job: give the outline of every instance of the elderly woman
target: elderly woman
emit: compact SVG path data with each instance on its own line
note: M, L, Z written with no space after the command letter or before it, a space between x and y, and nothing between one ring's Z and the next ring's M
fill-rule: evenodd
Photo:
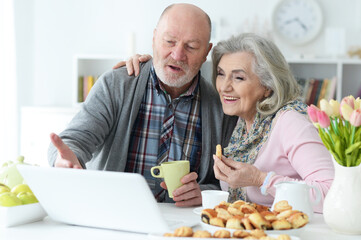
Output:
M214 48L212 53L213 69L213 83L219 93L223 108L225 114L239 117L238 123L234 130L229 144L224 150L224 156L220 159L214 155L214 171L217 179L221 180L222 189L230 191L230 200L234 201L239 199L264 205L271 206L275 196L275 184L284 181L303 181L318 188L322 196L321 201L313 210L317 212L322 212L323 201L334 178L334 170L330 154L322 142L316 129L308 118L305 104L298 100L300 96L298 85L292 74L284 57L275 44L268 40L254 34L246 33L218 43ZM130 74L137 73L139 61L146 61L151 57L148 55L136 55L127 61L127 67ZM313 189L310 196L315 200L317 195ZM125 62L120 62L116 67L123 66Z
M313 209L318 212L322 212L323 200L333 180L334 172L330 154L319 137L317 130L309 120L306 111L306 105L299 100L299 89L286 61L275 44L257 35L248 33L240 35L218 43L214 48L212 53L213 69L213 82L219 94L225 114L239 116L239 121L234 130L229 144L224 150L224 155L221 160L214 155L214 169L216 178L228 184L231 198L232 200L241 199L270 206L273 202L275 194L275 184L284 181L304 181L309 185L316 186L322 194L322 201ZM315 199L315 191L310 195Z

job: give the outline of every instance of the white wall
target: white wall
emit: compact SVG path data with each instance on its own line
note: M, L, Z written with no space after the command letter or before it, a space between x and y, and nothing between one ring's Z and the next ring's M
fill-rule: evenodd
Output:
M74 86L73 82L73 64L72 59L75 54L100 54L123 55L127 58L127 38L131 32L135 32L135 51L141 53L151 53L152 32L160 14L168 4L181 1L149 0L15 0L17 31L17 43L19 94L19 104L37 106L72 106ZM232 33L239 33L247 20L250 24L257 18L260 25L270 20L272 9L279 0L199 0L197 1L182 1L194 3L199 6L209 14L212 20L222 25L221 38L227 37ZM325 27L341 27L346 29L346 46L359 45L361 41L361 7L360 0L319 0L325 16ZM325 39L324 32L308 45L295 47L283 42L275 36L275 41L286 56L290 56L302 54L310 54L321 56L325 55Z

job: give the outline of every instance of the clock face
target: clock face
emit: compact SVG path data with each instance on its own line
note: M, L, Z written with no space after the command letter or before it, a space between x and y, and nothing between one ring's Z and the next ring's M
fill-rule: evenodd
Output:
M275 30L282 38L291 43L296 44L302 44L306 43L310 41L317 36L321 29L323 20L322 13L321 9L315 0L281 0L275 8L273 14L273 25Z

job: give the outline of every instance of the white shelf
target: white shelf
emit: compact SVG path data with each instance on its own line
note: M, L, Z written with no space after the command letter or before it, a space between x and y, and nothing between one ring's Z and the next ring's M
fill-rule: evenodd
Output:
M327 59L326 58L320 59L314 58L316 59L287 59L293 72L295 76L299 77L308 78L331 78L336 76L337 80L336 89L336 99L340 101L344 97L350 95L356 95L361 86L361 59L345 59L347 58L337 59L333 58Z
M73 102L77 105L79 104L78 99L78 80L79 76L85 76L90 75L95 76L99 76L105 72L111 70L114 65L123 59L123 57L116 55L76 55L73 60L74 64L74 87Z
M289 58L287 60L290 65L292 71L296 77L307 78L331 78L336 77L336 99L341 100L343 96L353 95L355 96L361 86L361 59L333 58ZM98 55L79 55L74 57L75 74L74 79L75 85L74 102L77 102L77 82L79 76L88 75L99 75L109 70L117 63L124 59L120 56ZM212 73L212 65L211 61L207 61L203 65L201 69L202 74L207 80L211 81Z

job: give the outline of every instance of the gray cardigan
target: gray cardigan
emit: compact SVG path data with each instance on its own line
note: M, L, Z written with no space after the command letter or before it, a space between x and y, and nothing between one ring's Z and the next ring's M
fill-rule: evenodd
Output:
M149 61L141 66L140 76L136 77L127 75L126 67L121 68L104 73L98 80L89 94L81 109L72 120L64 131L59 135L63 140L72 150L76 155L83 166L85 166L89 169L93 169L113 171L124 171L126 164L131 133L133 125L136 119L145 90L150 71L153 61ZM218 94L210 83L201 77L200 83L201 103L202 125L202 152L200 168L198 172L198 182L202 189L210 189L219 188L219 182L215 179L213 171L213 160L212 156L215 152L215 148L217 144L227 145L237 120L237 118L224 115L222 109ZM50 165L53 167L57 154L56 148L51 144L49 148L48 157Z

